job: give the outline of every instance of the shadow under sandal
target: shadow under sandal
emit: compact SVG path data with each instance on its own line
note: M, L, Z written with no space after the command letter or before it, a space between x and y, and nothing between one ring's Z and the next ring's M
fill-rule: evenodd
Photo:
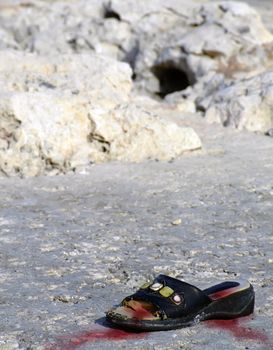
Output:
M193 325L201 321L212 319L231 319L249 315L253 312L254 308L255 297L253 286L248 282L229 281L218 284L204 290L198 288L185 282L179 280L165 275L159 275L153 282L144 284L136 293L125 298L119 306L113 308L106 313L106 319L119 328L143 331L158 331L175 329Z

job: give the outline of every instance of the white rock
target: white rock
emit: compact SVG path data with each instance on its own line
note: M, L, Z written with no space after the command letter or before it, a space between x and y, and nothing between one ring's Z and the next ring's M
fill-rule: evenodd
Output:
M78 97L56 95L58 94L32 93L23 92L19 93L1 94L0 105L0 122L2 134L1 137L7 141L7 146L0 149L0 168L6 174L39 175L56 167L61 173L81 165L87 165L90 151L88 144L87 136L91 131L91 126L83 103L81 104Z
M198 136L192 128L178 126L177 124L168 120L168 118L158 117L158 114L148 109L144 109L138 105L135 105L132 100L131 103L119 107L112 111L110 115L106 113L99 116L92 115L92 119L96 126L94 132L97 138L110 143L109 152L110 159L116 159L126 161L133 161L138 162L144 159L155 159L168 160L178 156L187 151L193 150L201 148L201 142ZM166 114L169 112L166 109Z
M179 218L174 220L170 223L175 226L182 224L180 223L182 223L182 219Z
M235 127L239 129L245 129L252 131L266 132L273 127L273 71L272 70L250 78L235 82L232 85L221 88L210 100L205 116L210 121L220 121L223 125Z
M185 72L191 85L210 72L222 72L225 76L230 77L239 72L248 73L260 71L270 64L273 36L266 29L262 23L256 11L244 3L227 1L208 3L204 0L189 1L185 0L156 0L149 2L145 0L134 1L130 0L90 0L39 2L31 0L31 7L17 6L12 10L0 12L0 29L4 34L0 47L15 48L38 53L43 55L65 53L86 53L95 52L128 62L134 69L137 89L155 93L161 91L160 83L155 75L155 68L175 67Z
M217 2L215 3L208 3L202 6L196 7L195 12L196 21L193 16L191 17L193 28L188 27L183 36L179 33L173 36L168 46L164 48L154 64L158 67L172 66L186 72L191 83L197 82L200 78L211 72L223 73L228 79L242 73L246 76L265 70L270 64L271 59L270 55L273 45L273 36L263 25L257 12L246 4L234 2Z
M50 174L63 173L73 170L80 170L92 162L99 162L112 160L133 161L137 162L147 159L171 159L187 151L201 148L200 139L192 129L179 126L168 119L168 107L163 114L152 111L156 107L159 111L159 104L147 98L145 103L131 94L132 83L130 67L125 63L118 62L109 58L92 54L78 54L44 56L12 51L0 51L0 81L1 85L0 98L0 170L7 175L35 176L46 173Z

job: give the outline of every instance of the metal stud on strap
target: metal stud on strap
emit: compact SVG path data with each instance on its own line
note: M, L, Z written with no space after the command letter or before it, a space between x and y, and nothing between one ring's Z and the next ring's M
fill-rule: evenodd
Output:
M147 282L143 284L140 288L141 289L147 289L150 285L152 283L149 282Z
M180 305L182 303L182 299L178 294L174 294L172 297L172 299L175 304Z
M174 290L167 286L163 287L163 288L159 290L159 292L162 296L167 298L171 296L174 292Z
M159 291L163 286L164 285L158 282L155 283L150 286L150 289L154 291Z

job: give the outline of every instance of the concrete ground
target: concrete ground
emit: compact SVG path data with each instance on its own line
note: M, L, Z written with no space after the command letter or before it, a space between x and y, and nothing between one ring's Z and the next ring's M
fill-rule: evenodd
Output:
M30 349L43 349L50 343L55 345L49 349L76 349L76 345L69 345L68 339L77 337L82 349L178 349L197 350L272 349L273 335L273 181L273 138L235 131L216 126L210 126L198 120L189 120L203 138L205 149L194 155L187 155L173 162L148 162L140 164L124 164L114 163L92 166L87 174L23 179L0 179L0 272L0 350L11 350L19 348ZM79 340L81 333L94 331L102 328L96 321L104 316L104 311L130 293L144 281L159 273L164 273L181 278L202 288L223 280L246 279L252 282L256 291L256 306L255 315L239 324L221 327L204 323L188 328L175 331L153 333L140 338L130 337L124 340L94 341L98 336L86 336L84 342ZM176 226L172 223L180 218L182 222Z

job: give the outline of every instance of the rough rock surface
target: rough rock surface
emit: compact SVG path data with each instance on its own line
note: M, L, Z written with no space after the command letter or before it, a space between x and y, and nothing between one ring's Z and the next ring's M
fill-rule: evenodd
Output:
M149 4L142 0L137 3L130 1L115 1L111 2L96 0L88 1L81 0L66 2L58 1L51 3L44 2L30 1L28 7L11 7L6 15L0 15L2 27L6 34L1 45L10 48L18 47L19 49L43 54L54 53L66 53L95 52L99 54L105 54L117 59L127 61L133 67L141 82L145 77L145 85L149 86L148 76L153 75L149 69L158 54L167 44L174 32L178 30L184 33L186 29L184 13L193 9L193 5L188 5L186 0L170 1L163 5L161 0L154 1ZM157 83L154 77L153 82Z
M45 173L53 174L82 169L92 162L99 162L112 160L133 161L140 161L151 158L169 160L180 155L184 152L201 148L201 141L193 129L181 127L167 119L168 110L160 116L151 109L146 109L136 103L136 99L131 94L131 68L126 64L112 59L91 54L38 56L34 54L3 50L0 54L0 81L1 85L0 104L0 128L1 132L0 153L0 169L4 174L37 175Z
M199 7L191 21L192 28L187 30L182 37L180 33L173 35L170 43L170 47L165 48L157 60L157 69L168 67L173 67L185 72L191 84L199 80L198 79L212 71L222 73L229 78L233 77L236 72L254 74L257 69L265 70L266 60L270 66L272 63L273 36L263 25L258 14L255 10L244 3L226 2L221 2L217 3L208 3Z
M185 84L192 84L210 71L221 71L229 78L237 72L253 74L253 71L262 70L268 65L272 66L273 37L262 23L258 14L254 9L243 3L223 1L216 3L207 3L203 0L194 1L178 0L170 0L163 2L159 0L148 3L144 0L135 1L114 0L110 2L95 0L90 1L80 0L78 1L68 1L44 2L28 1L29 6L14 7L5 15L1 15L1 26L4 33L1 46L45 54L52 53L69 53L92 52L109 55L114 58L128 62L134 70L136 86L141 90L165 94L176 87L172 78L173 70L180 70L180 82L176 82L182 89Z
M245 99L242 103L245 112L239 111L240 107L228 107L231 96L227 87L234 84L234 95L238 84L243 86L246 78L253 77L259 95L259 74L272 68L273 36L263 25L257 12L244 3L226 1L207 3L202 0L190 1L182 0L158 0L148 3L144 0L137 1L114 0L110 2L97 0L59 1L7 1L1 2L0 23L0 126L1 130L0 153L0 170L7 175L25 175L54 174L81 170L91 163L111 160L136 161L147 159L172 159L187 151L200 149L201 141L193 129L180 126L169 118L175 108L180 116L185 112L201 112L211 121L220 121L224 124L255 131L267 132L272 127L271 108L267 106L270 99L268 93L266 98ZM143 107L139 92L151 95L156 99L167 96L163 103L149 102ZM228 109L219 118L222 107Z
M204 103L208 105L205 116L209 122L219 122L226 126L232 126L241 129L246 129L252 131L262 131L266 133L273 128L273 71L268 71L257 76L248 79L235 82L229 86L223 87L217 92L209 98L209 102L204 101Z

